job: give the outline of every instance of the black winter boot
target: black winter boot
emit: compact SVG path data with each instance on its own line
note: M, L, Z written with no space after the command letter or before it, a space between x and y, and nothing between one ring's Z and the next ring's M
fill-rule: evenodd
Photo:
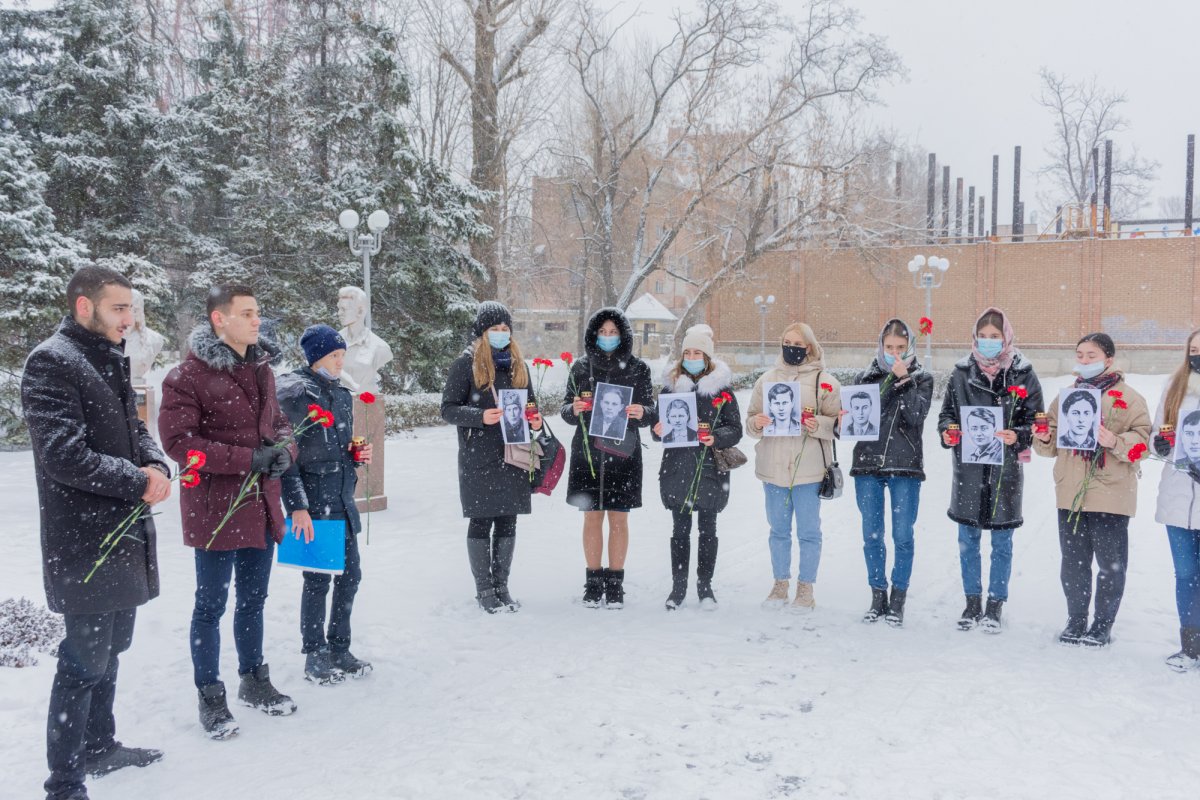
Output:
M605 569L605 575L604 592L606 609L618 610L623 608L624 600L623 580L624 576L624 570Z
M237 700L243 705L260 710L269 715L276 716L290 715L297 710L297 706L290 697L279 692L270 681L268 664L263 664L240 676L241 680Z
M606 570L602 569L587 569L586 574L585 589L583 597L583 606L590 608L599 608L604 595Z
M1000 633L1002 629L1001 620L1002 609L1004 601L989 597L987 601L984 615L980 623L980 627L985 633L994 634Z
M491 568L492 559L490 540L483 538L467 538L467 546L470 566L477 591L476 600L481 609L491 615L504 608L496 595Z
M1112 621L1095 619L1089 630L1080 638L1079 643L1087 647L1100 648L1105 647L1110 644L1111 636Z
M688 574L690 562L690 538L673 536L669 539L672 575L672 590L665 603L666 610L674 610L683 604L686 597L688 582Z
M328 646L324 646L318 650L307 653L304 666L305 679L320 685L331 685L343 682L346 676L341 670L334 667Z
M234 736L239 732L239 728L228 708L225 686L222 682L218 682L198 688L199 704L199 716L202 727L210 738L217 740L224 740Z
M886 623L893 627L899 628L903 626L904 610L906 598L906 590L899 590L894 585L891 589L891 595L888 603L888 607L884 617Z
M145 767L162 759L163 752L156 749L127 747L119 742L114 742L110 747L99 753L87 752L85 758L85 772L92 777L99 777L123 768L133 766L141 768Z
M1069 617L1067 623L1058 639L1059 643L1065 645L1079 645L1081 639L1087 632L1087 618Z
M371 663L360 660L348 651L330 652L331 663L334 668L341 670L344 674L356 679L363 677L373 670Z
M865 623L874 623L884 615L888 609L887 590L871 587L872 597L871 607L864 614L861 620Z
M520 607L520 603L509 594L508 582L515 546L515 536L504 536L493 539L492 550L491 570L496 599L502 606L501 610L508 612L516 612Z
M709 611L716 610L717 602L712 589L712 580L714 573L719 541L715 536L701 536L698 541L697 562L697 595L700 602L700 609Z
M983 615L982 604L980 595L966 595L966 605L958 621L958 628L964 631L968 631L975 628Z
M1192 628L1182 627L1180 630L1181 650L1166 659L1166 664L1175 671L1184 672L1200 669L1200 628Z

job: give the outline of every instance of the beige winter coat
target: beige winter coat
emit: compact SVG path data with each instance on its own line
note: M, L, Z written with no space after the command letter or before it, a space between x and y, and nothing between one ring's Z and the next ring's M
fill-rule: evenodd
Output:
M1137 484L1141 468L1129 460L1128 451L1137 444L1148 444L1151 432L1151 420L1147 404L1143 397L1122 380L1101 395L1101 417L1104 426L1118 437L1116 445L1105 450L1105 467L1097 469L1083 500L1082 511L1110 513L1132 517L1136 514ZM1045 444L1034 436L1033 447L1039 455L1056 458L1053 473L1055 481L1057 508L1070 510L1092 463L1069 450L1060 450L1057 446L1058 401L1054 397L1048 404L1051 440ZM1109 395L1109 391L1122 392L1121 399L1128 405L1126 409L1113 409L1116 398Z
M787 365L779 358L775 367L764 373L755 384L749 403L745 431L758 441L755 447L755 475L764 482L783 487L820 482L827 463L832 463L831 441L834 437L834 427L841 411L840 385L831 373L825 370L822 348L805 325L809 352L803 364L796 366ZM798 382L801 387L800 407L814 407L818 424L817 432L810 436L806 431L802 436L765 437L754 417L764 411L764 386L776 382ZM831 390L819 389L821 383L827 384Z

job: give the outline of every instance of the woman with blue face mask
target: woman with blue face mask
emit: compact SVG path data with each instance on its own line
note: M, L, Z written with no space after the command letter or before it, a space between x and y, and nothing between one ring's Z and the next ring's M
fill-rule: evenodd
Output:
M1060 577L1067 604L1068 621L1058 640L1063 644L1103 647L1109 643L1110 634L1123 594L1128 562L1128 525L1136 510L1139 469L1129 452L1138 444L1148 444L1152 422L1145 399L1126 383L1121 372L1112 368L1117 347L1105 333L1092 333L1077 343L1074 390L1062 401L1064 420L1059 419L1058 402L1050 405L1047 430L1034 434L1034 449L1042 456L1055 458L1054 470L1061 555ZM1095 397L1088 390L1098 391L1100 423L1094 435L1092 420L1097 410ZM1093 597L1093 559L1097 566L1092 624L1088 623ZM1073 443L1086 442L1087 447L1072 449Z
M866 370L857 376L855 384L880 384L880 425L878 441L861 441L855 444L850 476L854 479L856 500L860 511L868 581L872 595L871 606L863 617L863 622L872 623L882 617L893 627L901 627L914 556L914 526L918 510L921 485L924 480L922 434L932 400L933 378L917 360L911 328L899 318L887 321L880 335L878 352ZM887 553L885 523L885 508L890 508L895 555L891 578L891 593L888 597ZM891 497L885 506L885 488Z
M529 389L533 401L529 371L512 336L512 317L507 307L495 301L480 303L472 330L472 341L450 367L441 405L441 417L458 428L458 468L460 497L464 517L469 519L467 538L469 562L475 584L477 604L487 613L514 612L521 606L509 593L508 582L514 551L517 515L531 513L529 471L505 461L505 445L500 424L504 413L497 400L503 389ZM532 431L540 431L543 423L538 413L529 420Z
M658 416L653 403L653 386L649 367L633 354L633 331L627 319L618 308L602 308L593 315L584 332L585 354L572 365L561 412L564 421L577 428L571 446L567 502L584 512L583 541L586 569L583 604L590 608L621 609L624 603L624 566L629 543L628 512L641 506L642 470L640 428L654 426ZM611 429L620 417L627 419L624 440L591 436L592 430ZM616 391L595 392L599 382L631 389L628 406ZM605 549L604 523L607 518L609 532L607 541L608 567L602 566ZM583 392L592 392L590 399L582 397Z
M939 416L938 429L943 447L953 451L953 469L949 517L959 525L960 564L966 604L957 625L964 632L979 626L986 633L1000 633L1002 608L1007 599L1012 557L1012 532L1022 525L1023 466L1032 440L1032 427L1036 414L1043 410L1042 389L1031 364L1015 346L1015 333L1004 312L994 307L986 309L973 327L973 350L953 368ZM962 408L968 406L995 407L1004 427L993 434L1000 442L1002 464L964 463L962 448L975 445L963 438L959 444L948 426L962 424ZM984 609L980 544L983 530L991 530L991 559L987 601Z
M688 328L683 339L681 357L663 373L663 393L695 393L697 420L691 420L691 427L705 422L710 428L703 434L688 433L691 429L682 415L691 413L687 404L677 398L665 411L666 419L655 424L652 434L657 441L697 441L698 447L665 448L659 472L661 501L674 518L670 547L672 589L665 603L667 610L674 610L683 604L687 593L693 517L697 518L698 530L696 568L698 601L701 609L715 610L717 603L712 586L718 547L717 516L728 504L730 475L718 472L712 450L734 447L743 436L739 410L732 388L733 375L726 363L716 358L712 328L702 324Z

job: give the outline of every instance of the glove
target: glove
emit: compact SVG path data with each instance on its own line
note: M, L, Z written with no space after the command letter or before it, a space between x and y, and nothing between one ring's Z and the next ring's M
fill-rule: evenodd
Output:
M251 473L266 473L270 470L276 449L268 446L264 446L255 449L252 454L251 469Z
M293 460L289 451L285 448L273 448L272 459L267 475L268 478L276 479L281 477L292 465Z
M1160 434L1156 434L1152 441L1154 449L1157 455L1164 458L1168 458L1172 451L1172 447L1169 441Z

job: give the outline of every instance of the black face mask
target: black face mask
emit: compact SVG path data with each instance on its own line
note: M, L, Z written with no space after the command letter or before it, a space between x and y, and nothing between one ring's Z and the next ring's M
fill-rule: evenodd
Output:
M789 365L798 366L804 362L808 353L807 348L799 346L794 346L782 345L782 353L784 362Z
M1200 355L1191 355L1188 360L1191 370L1195 372L1200 373Z

